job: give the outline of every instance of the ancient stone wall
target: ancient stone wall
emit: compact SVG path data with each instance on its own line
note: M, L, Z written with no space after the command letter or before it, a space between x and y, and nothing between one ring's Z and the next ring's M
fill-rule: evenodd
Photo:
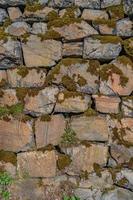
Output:
M75 195L82 200L133 200L133 95L133 0L27 0L0 0L0 175L5 171L15 180L7 189L10 200L63 200L65 194L69 198ZM0 191L0 199L5 200L4 195Z

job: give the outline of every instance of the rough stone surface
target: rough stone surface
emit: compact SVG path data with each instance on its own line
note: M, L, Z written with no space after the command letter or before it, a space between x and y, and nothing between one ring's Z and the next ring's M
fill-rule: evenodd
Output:
M102 0L101 3L101 8L105 8L111 6L115 6L121 4L121 0L114 0L116 1L110 0Z
M22 55L20 43L17 41L15 41L10 38L9 39L7 42L5 42L1 40L0 43L0 69L12 68L13 67L19 64L22 64Z
M84 116L82 117L73 117L71 122L71 126L72 128L75 132L77 136L80 140L98 141L106 141L108 140L109 132L107 122L105 118L103 117L92 116L88 117Z
M32 33L35 34L45 34L47 30L47 24L45 23L39 22L41 23L34 23L32 27Z
M6 5L10 6L23 5L25 5L26 1L24 0L1 0L0 5L1 5L4 6L2 5L8 6Z
M22 68L18 68L20 69L15 69L7 70L8 81L11 86L14 87L39 87L43 86L43 85L45 81L46 75L46 71L42 69L37 70L35 69L28 70L27 75L23 77L23 73L21 76L21 70L23 70ZM25 71L26 69L24 68ZM20 76L19 74L20 72Z
M56 96L58 93L58 88L56 87L47 87L44 89L39 91L39 93L35 96L31 96L27 95L25 98L25 109L26 113L30 113L32 115L37 115L37 116L41 114L50 114L52 112L56 102Z
M91 103L91 99L89 95L86 95L82 96L79 94L78 94L75 96L74 97L72 92L68 93L73 96L71 96L66 98L65 97L65 96L63 92L60 92L58 96L58 98L55 108L55 112L69 113L73 112L71 113L78 113L86 111L88 108L89 103Z
M3 9L0 8L0 23L3 23L6 19L8 17L7 12Z
M55 65L55 61L57 61L61 59L61 51L62 47L61 42L53 40L48 40L41 42L39 38L36 36L30 36L30 37L27 43L22 45L23 49L23 51L25 62L27 67L46 67L46 66L50 67L54 65Z
M21 16L22 18L22 13L20 9L17 7L9 7L8 9L8 13L11 20L14 21L20 18Z
M126 14L131 15L133 14L133 1L131 0L124 0L124 10Z
M108 20L106 19L108 19L108 15L106 11L102 10L104 11L100 10L86 9L84 9L82 14L82 18L85 20L89 20L87 21L91 20L104 19Z
M100 8L100 0L75 0L75 5L79 6L83 8L87 8L98 9Z
M0 149L7 150L7 151L11 151L15 152L24 151L30 148L30 145L31 147L33 142L32 139L33 135L32 128L31 124L28 122L26 123L18 121L19 120L11 119L13 120L9 121L0 120Z
M119 97L115 97L103 96L93 95L94 100L95 98L95 103L97 111L101 112L102 113L118 113L119 111L119 107L120 101L121 101Z
M5 89L7 90L3 90L3 94L1 98L0 96L0 105L2 106L6 106L4 105L10 106L14 105L18 103L18 100L16 95L16 91L13 89Z
M74 42L72 43L65 43L63 46L63 50L62 55L65 56L82 56L83 48L83 43L81 42L77 43L76 41L76 43Z
M121 50L121 45L120 43L114 44L110 42L104 43L104 44L98 39L90 38L86 38L84 41L84 52L83 57L86 58L93 59L106 60L110 60L116 58L119 54Z
M98 32L91 26L86 22L85 21L81 21L81 23L76 23L76 22L72 24L63 26L61 27L53 27L54 30L60 34L60 36L67 40L75 40L82 39L82 38L96 34L98 34Z
M30 32L30 26L25 22L15 22L13 23L9 26L8 26L7 30L10 35L16 36L20 36L25 34L26 33Z
M89 147L83 146L83 145L76 147L73 148L75 149L70 150L70 152L73 151L70 154L72 159L72 163L70 165L68 169L68 171L70 174L72 173L76 174L82 171L92 172L93 170L93 164L96 163L102 166L105 166L107 161L107 151L108 151L107 147L100 145L93 145L93 144ZM67 150L69 151L69 149Z
M132 98L128 97L130 98L123 98L122 103L122 110L124 114L124 116L131 117L133 117L133 98L131 97Z
M133 77L132 62L130 63L130 60L128 60L129 62L125 62L121 60L124 60L128 58L126 57L122 56L124 57L119 57L115 60L111 62L116 68L117 69L123 74L121 76L118 72L114 73L116 72L112 70L112 73L108 76L108 80L107 81L105 80L104 82L104 80L100 82L100 92L103 94L107 95L111 95L118 94L122 96L129 95L132 93L133 89L133 84L132 79ZM122 76L124 76L127 80L125 84L123 86L121 79ZM104 65L103 68L104 70Z
M125 18L123 19L122 19L118 21L117 20L116 27L117 35L119 36L128 37L133 36L133 30L132 29L133 23L129 18Z
M35 126L36 142L38 148L40 148L50 144L54 145L58 145L59 144L61 140L61 136L63 135L66 124L64 117L61 115L53 115L50 120L51 121L45 121L45 118L44 121L38 120L36 121Z
M17 158L18 164L18 169L19 175L23 177L26 174L30 176L31 177L54 177L56 174L56 161L57 159L55 151L45 151L44 153L40 151L36 152L35 151L31 152L27 152L18 154Z
M102 196L101 200L120 200L118 199L125 200L125 199L129 200L133 198L133 192L119 188L116 189L112 191L107 192L104 194Z

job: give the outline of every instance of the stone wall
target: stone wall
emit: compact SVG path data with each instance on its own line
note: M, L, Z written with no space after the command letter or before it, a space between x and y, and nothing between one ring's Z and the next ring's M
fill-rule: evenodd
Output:
M0 170L8 172L15 179L8 189L10 193L10 200L62 200L64 195L70 196L74 195L78 197L82 200L133 200L133 94L133 0L28 0L1 0L0 3Z

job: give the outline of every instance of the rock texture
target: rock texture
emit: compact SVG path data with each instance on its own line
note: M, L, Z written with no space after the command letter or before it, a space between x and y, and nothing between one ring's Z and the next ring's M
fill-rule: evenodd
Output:
M0 0L0 200L74 200L133 200L133 0ZM8 184L8 178L13 178L12 184ZM3 181L7 182L3 185Z

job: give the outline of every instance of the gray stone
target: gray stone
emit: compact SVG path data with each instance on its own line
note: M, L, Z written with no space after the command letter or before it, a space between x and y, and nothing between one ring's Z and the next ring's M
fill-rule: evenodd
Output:
M84 43L84 50L83 57L86 58L93 59L106 60L110 60L116 58L118 56L122 49L121 44L120 42L116 43L106 42L108 43L103 43L99 40L101 39L96 39L89 37L90 38L85 38ZM108 36L103 36L106 37Z
M34 23L32 27L32 33L35 34L45 34L47 30L47 24L45 23L40 23L42 22L38 23Z
M94 21L92 20L103 19L108 19L108 15L106 11L102 10L98 10L88 9L84 9L82 14L82 18L85 20L89 20L87 21L91 20Z
M132 30L133 25L133 21L132 21L128 18L123 18L125 19L118 20L116 23L116 31L118 36L129 37L133 36L133 28Z
M40 185L40 179L33 179L26 177L23 179L18 179L14 181L12 185L11 185L9 189L11 198L13 199L11 200L17 200L15 199L20 200L29 200L27 199L32 200L30 199L35 200L42 200L42 196L43 198L44 196L43 186Z
M24 33L29 33L30 31L30 26L25 22L16 22L12 23L9 27L8 25L7 32L11 35L16 36L20 36L26 34Z
M22 13L20 9L18 8L20 7L9 7L8 9L8 13L11 20L14 21L20 18L21 16L22 18Z
M60 60L62 56L61 54L62 52L62 44L60 41L50 40L46 40L42 42L40 41L39 37L32 35L29 38L27 43L26 44L22 44L22 46L24 57L25 62L27 67L50 67L54 65L55 65L56 61Z
M129 117L133 117L133 100L132 95L131 97L127 98L129 97L125 98L123 98L122 103L122 109L124 116Z
M101 200L129 200L133 199L133 192L131 192L131 191L120 188L115 188L117 189L106 192L102 195Z
M83 43L81 42L73 42L69 43L64 43L63 46L63 53L62 51L63 56L82 56L83 50Z
M10 39L9 37L7 42L1 41L0 42L0 69L3 69L15 67L17 65L21 65L22 63L22 55L21 46L19 41L12 40L11 37Z
M125 0L123 1L124 3L124 10L127 15L132 15L133 13L133 0Z
M62 8L64 7L68 7L73 5L74 0L51 0L49 3L50 6Z
M121 0L114 0L116 1L112 0L101 0L101 7L104 8L111 6L120 5L121 4Z
M44 114L50 114L52 111L55 105L56 101L56 95L57 95L59 91L57 87L53 86L54 87L50 86L52 87L47 87L42 90L40 90L38 94L35 96L31 96L27 95L24 100L25 100L25 112L30 114L34 116L34 115L37 116L42 114L46 115Z
M23 78L23 74L22 76L21 73L23 70L23 68L16 68L18 69L13 69L7 70L8 81L11 87L39 87L43 86L45 81L46 75L46 71L42 69L36 70L38 69L32 69L27 71L27 73ZM25 67L24 70L27 70Z
M102 192L98 189L91 189L81 188L77 188L76 190L75 188L74 194L80 198L80 200L100 200L101 198L101 196Z
M26 0L1 0L0 3L0 5L5 6L12 6L25 5L26 4Z
M6 10L1 8L0 9L0 23L3 23L8 16Z
M98 141L106 141L108 140L109 132L107 122L105 118L100 116L92 116L88 117L85 116L81 117L73 117L71 121L71 126L74 131L75 131L77 138L79 138L81 140Z
M100 0L75 0L75 5L80 6L82 8L89 8L96 9L100 9Z

